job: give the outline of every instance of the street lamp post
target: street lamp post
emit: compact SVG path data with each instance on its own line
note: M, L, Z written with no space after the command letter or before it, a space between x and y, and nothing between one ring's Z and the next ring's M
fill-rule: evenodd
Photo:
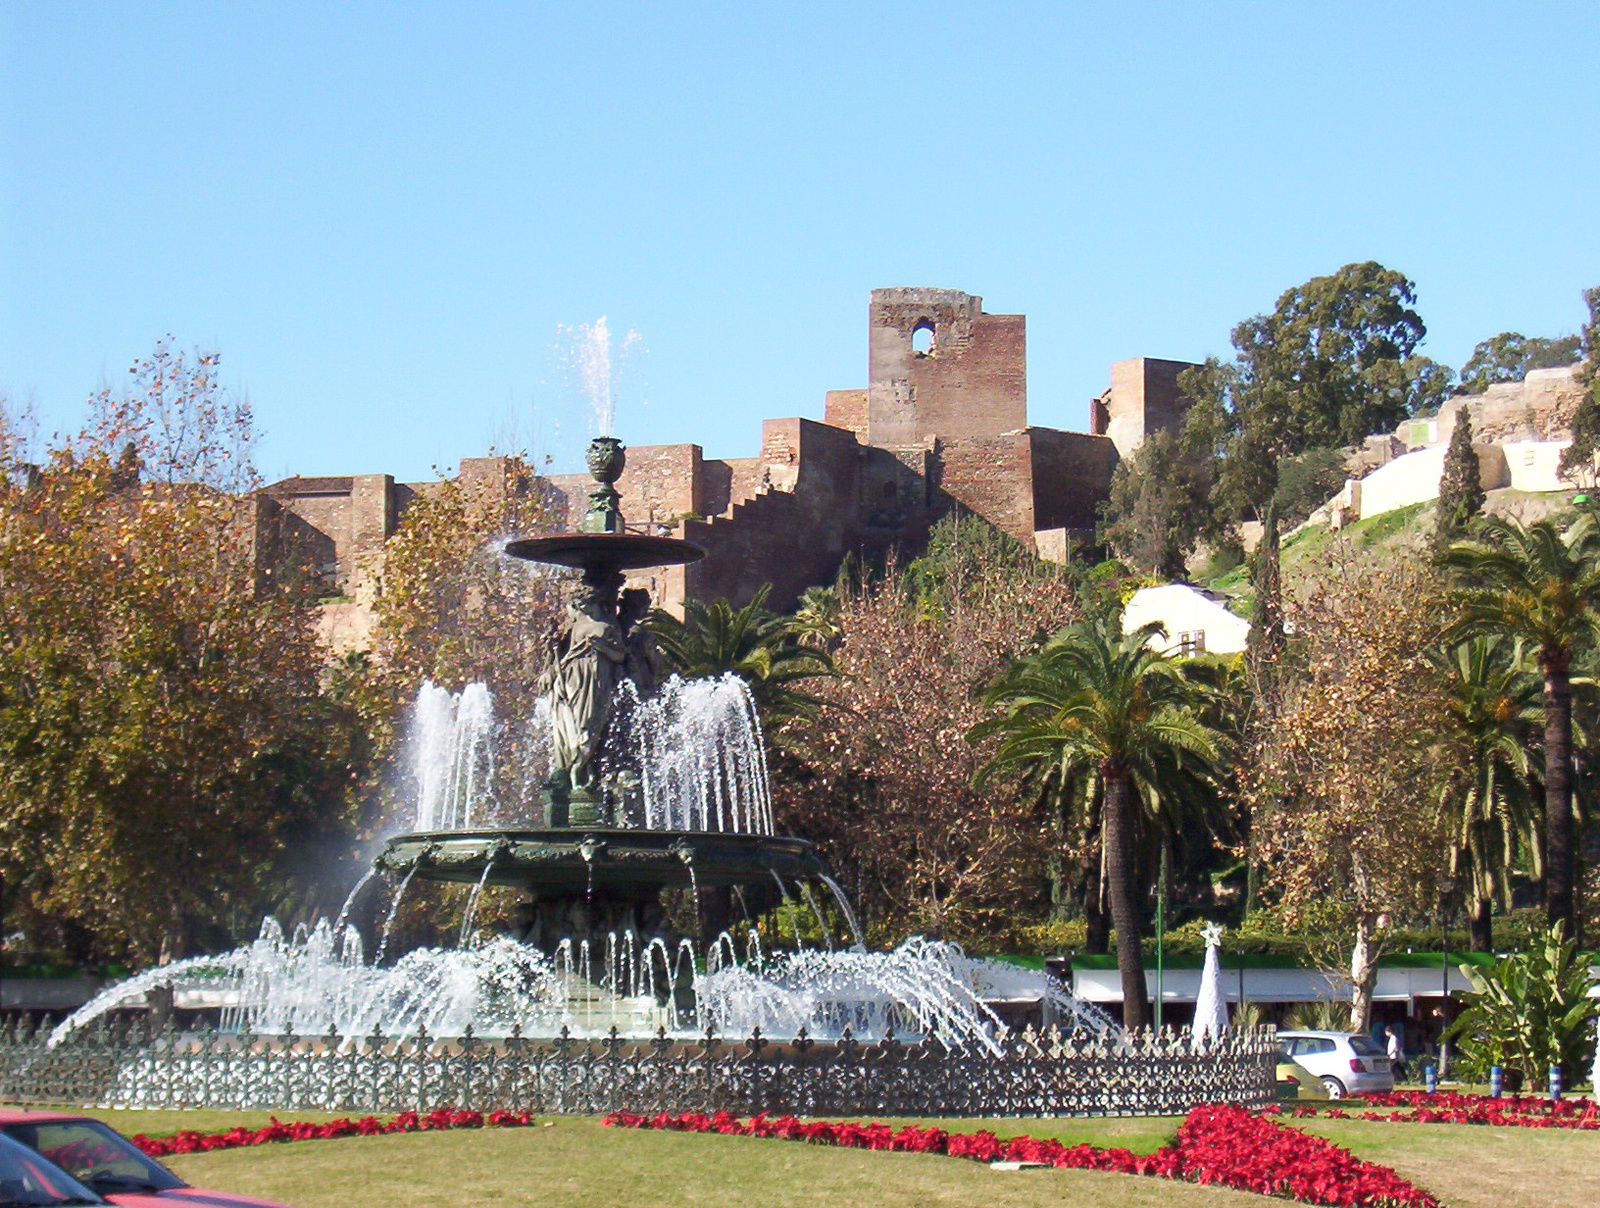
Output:
M1155 1032L1160 1033L1163 1025L1164 975L1164 940L1167 870L1167 849L1164 843L1161 847L1157 894L1156 937L1156 975L1154 1017Z
M1442 993L1440 1023L1441 1032L1439 1046L1438 1077L1442 1082L1447 1074L1449 1059L1449 1048L1446 1032L1449 1022L1450 991L1449 986L1449 943L1448 938L1449 898L1455 887L1453 879L1447 876L1439 881L1440 896L1441 958L1441 987Z

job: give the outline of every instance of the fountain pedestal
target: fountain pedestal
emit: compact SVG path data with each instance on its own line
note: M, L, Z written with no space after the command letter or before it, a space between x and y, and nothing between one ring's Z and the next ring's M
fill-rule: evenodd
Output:
M634 676L631 654L642 639L636 627L643 614L623 616L618 601L627 570L691 563L705 556L702 547L682 539L627 532L619 506L620 496L614 485L626 465L625 452L615 437L599 437L589 447L587 462L597 483L578 532L509 542L504 550L513 557L582 570L582 581L542 682L551 701L557 765L543 791L545 820L550 827L587 827L606 824L607 789L602 780L607 729L617 685ZM636 684L639 697L647 696L654 685Z
M550 703L556 767L541 792L545 828L419 832L392 838L375 862L378 868L425 880L517 888L529 896L513 937L553 956L613 950L617 937L630 936L639 947L676 962L677 940L662 904L663 889L690 889L698 912L702 893L714 904L716 930L701 932L709 940L731 923L727 890L755 886L761 900L794 886L827 880L827 866L807 841L758 833L752 811L702 811L730 829L706 831L618 827L606 814L619 793L618 759L606 747L616 739L609 725L618 687L631 680L638 700L651 696L659 654L639 624L649 603L644 592L620 594L626 571L688 563L705 556L702 547L682 539L626 531L614 485L625 464L625 454L614 438L600 438L590 446L588 461L597 483L579 531L511 541L504 549L510 556L582 571L582 579L541 684Z

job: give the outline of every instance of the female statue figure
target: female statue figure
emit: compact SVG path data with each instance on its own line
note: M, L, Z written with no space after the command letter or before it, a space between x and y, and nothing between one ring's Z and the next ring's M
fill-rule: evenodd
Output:
M614 694L628 649L621 629L595 592L586 592L569 604L567 625L557 644L554 659L541 678L540 688L550 699L556 766L568 773L572 790L591 796L597 788L597 771L594 764L610 718Z
M618 611L621 630L625 636L627 655L624 665L624 675L632 681L639 700L646 700L655 695L663 677L664 659L654 636L642 623L651 608L651 597L648 590L632 588L621 592Z

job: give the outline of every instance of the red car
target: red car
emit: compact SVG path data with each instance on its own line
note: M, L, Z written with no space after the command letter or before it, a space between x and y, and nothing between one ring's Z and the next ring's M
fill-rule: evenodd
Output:
M69 1205L103 1205L104 1200L27 1147L0 1135L0 1208L65 1208Z
M285 1208L267 1201L226 1193L193 1188L108 1126L91 1118L69 1113L0 1109L0 1133L37 1153L69 1176L69 1181L85 1186L107 1202L127 1208ZM19 1204L61 1202L21 1198ZM0 1208L11 1202L0 1189ZM71 1197L70 1203L98 1202Z

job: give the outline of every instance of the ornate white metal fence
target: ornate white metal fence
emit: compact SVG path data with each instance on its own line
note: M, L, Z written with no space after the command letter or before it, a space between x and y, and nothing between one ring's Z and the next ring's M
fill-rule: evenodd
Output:
M889 1037L868 1044L855 1039L774 1041L757 1034L732 1043L710 1034L692 1042L661 1035L652 1040L553 1038L403 1037L257 1036L246 1033L167 1033L155 1039L104 1028L47 1048L42 1029L0 1035L0 1101L106 1107L188 1107L385 1112L450 1108L596 1114L620 1109L642 1113L694 1111L787 1112L803 1115L998 1116L1179 1114L1200 1103L1224 1102L1260 1107L1273 1100L1276 1041L1272 1030L1231 1031L1213 1043L1193 1043L1186 1033L1144 1034L1107 1042L1087 1035L1024 1032L1001 1037L998 1053L946 1046L932 1036L911 1044Z

